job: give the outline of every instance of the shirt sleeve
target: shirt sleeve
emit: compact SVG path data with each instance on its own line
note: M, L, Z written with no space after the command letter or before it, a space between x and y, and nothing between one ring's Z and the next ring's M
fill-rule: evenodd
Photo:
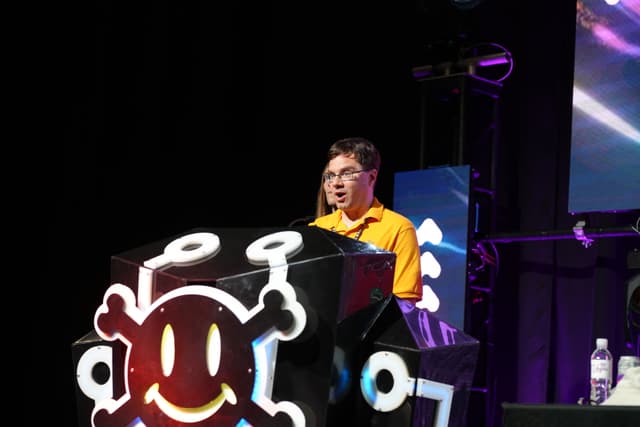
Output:
M393 293L400 298L413 299L421 300L422 296L422 277L420 263L420 249L418 244L416 231L413 226L404 226L398 234L397 241L394 250L396 254L396 260L394 276Z

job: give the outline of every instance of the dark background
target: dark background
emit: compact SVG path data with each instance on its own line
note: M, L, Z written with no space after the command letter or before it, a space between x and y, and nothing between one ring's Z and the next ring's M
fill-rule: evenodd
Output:
M377 194L382 202L392 208L393 173L420 168L420 115L418 82L412 77L411 68L444 60L460 47L478 43L496 42L509 49L516 63L513 72L503 83L499 125L501 161L496 199L497 230L527 234L546 229L570 230L577 218L567 213L575 4L548 0L526 3L503 0L485 0L468 10L459 9L446 0L399 2L334 1L324 2L74 2L57 5L39 40L48 54L44 108L59 139L44 147L41 217L47 229L47 261L38 295L39 315L34 317L33 360L47 360L47 366L29 372L32 386L45 395L49 410L37 411L32 425L76 425L71 344L91 329L93 315L109 282L109 256L196 227L286 226L294 219L312 214L326 149L336 138L365 135L379 146L383 159ZM589 250L573 240L498 245L502 264L490 298L492 326L480 337L492 342L486 367L490 392L471 408L488 425L499 422L501 401L573 403L588 390L588 358L597 336L608 336L614 355L622 353L625 339L624 296L631 272L624 261L638 238L600 239ZM634 225L638 212L588 214L589 223L601 227Z

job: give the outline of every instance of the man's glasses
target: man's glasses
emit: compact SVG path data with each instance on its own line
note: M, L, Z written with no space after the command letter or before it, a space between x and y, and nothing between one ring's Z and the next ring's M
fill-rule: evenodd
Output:
M333 182L338 178L342 181L349 181L357 179L357 174L361 172L366 172L371 169L364 169L362 170L350 171L346 171L341 174L335 174L329 173L323 174L324 181L329 183Z

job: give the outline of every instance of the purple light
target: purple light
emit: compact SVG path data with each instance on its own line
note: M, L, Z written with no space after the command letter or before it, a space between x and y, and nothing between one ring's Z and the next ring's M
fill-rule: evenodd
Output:
M498 57L486 59L481 59L483 60L478 61L477 65L483 67L496 65L505 64L509 62L505 56L501 56L503 57Z
M433 74L431 71L421 70L419 71L417 70L413 72L414 79L415 78L422 78L430 76Z

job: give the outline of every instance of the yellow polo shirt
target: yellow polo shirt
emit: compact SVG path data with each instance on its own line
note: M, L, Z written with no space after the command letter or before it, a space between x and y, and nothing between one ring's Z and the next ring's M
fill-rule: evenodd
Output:
M396 253L396 260L394 273L393 294L401 298L422 299L422 278L420 266L420 252L415 227L409 219L398 213L384 207L375 197L372 205L363 218L348 228L341 220L342 211L338 209L327 215L318 218L308 225L315 226L336 232L347 237L356 238L361 241L370 243L381 249Z

